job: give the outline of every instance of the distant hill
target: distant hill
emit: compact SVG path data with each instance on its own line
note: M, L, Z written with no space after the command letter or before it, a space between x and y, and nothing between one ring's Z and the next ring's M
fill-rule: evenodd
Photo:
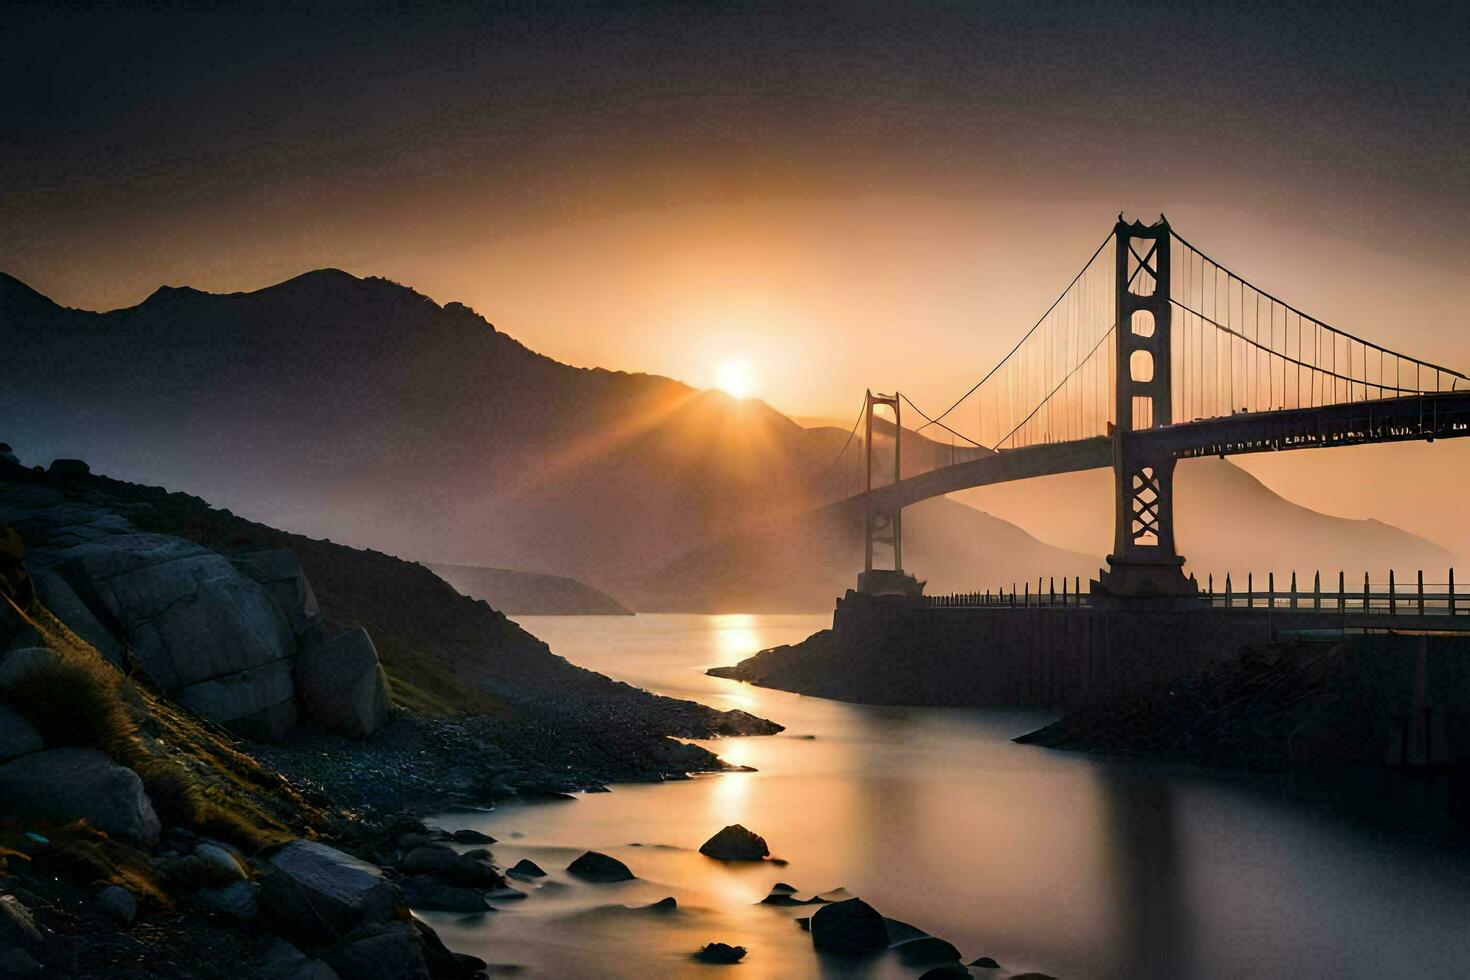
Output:
M668 592L651 591L643 598L652 608L730 610L753 609L789 611L831 608L835 598L854 586L864 561L862 516L855 508L833 505L739 534L733 534L684 556L653 579ZM1097 573L1100 559L1043 544L1018 526L941 496L904 510L905 566L927 581L929 594L963 591L1036 588L1038 578L1055 579L1059 591L1062 578L1079 577L1084 584Z
M1339 570L1360 587L1365 570L1375 582L1386 581L1390 567L1410 581L1417 570L1425 570L1426 581L1442 582L1454 558L1440 545L1378 520L1359 520L1326 515L1286 500L1236 464L1214 457L1180 461L1175 478L1176 540L1190 570L1204 583L1212 573L1221 586L1227 572L1240 584L1252 572L1260 582L1273 570L1283 585L1296 570L1306 585L1317 570L1334 588ZM955 498L1022 525L1050 544L1103 555L1112 548L1112 472L1097 470L964 491Z
M577 580L561 576L523 572L514 570L473 566L428 564L428 568L462 594L488 602L491 606L509 615L632 615L631 611L603 592Z

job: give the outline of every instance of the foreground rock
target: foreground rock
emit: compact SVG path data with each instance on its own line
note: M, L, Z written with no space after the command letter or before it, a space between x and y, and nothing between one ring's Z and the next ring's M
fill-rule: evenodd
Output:
M704 843L699 849L700 853L715 859L741 861L759 861L770 855L770 851L764 838L737 824L727 826Z
M588 851L572 862L566 869L571 873L590 882L607 883L631 880L635 877L628 867L622 862L607 855L597 852Z
M260 903L273 916L295 932L321 936L346 936L365 923L383 923L394 917L402 904L398 889L384 874L382 869L319 842L299 840L287 845L269 859L270 872L265 876L259 896Z
M855 898L823 906L811 917L810 928L814 947L835 952L863 953L885 950L889 944L888 932L883 917L871 906L859 899Z
M94 749L61 748L31 753L0 766L0 798L7 812L66 821L84 819L97 829L131 842L148 846L157 843L162 826L138 776Z
M351 738L363 738L375 731L386 721L391 709L385 677L374 644L364 629L357 628L308 648L297 658L296 680L308 718L324 728Z

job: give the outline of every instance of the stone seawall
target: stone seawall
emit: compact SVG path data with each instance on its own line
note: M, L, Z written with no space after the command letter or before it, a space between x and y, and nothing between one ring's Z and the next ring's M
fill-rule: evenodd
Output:
M931 687L937 681L945 704L1040 706L1065 708L1156 684L1234 656L1246 645L1269 641L1272 628L1266 610L1218 612L1161 608L1030 607L928 608L918 604L851 594L837 604L833 633L840 649L884 651L911 680L906 686Z
M837 605L832 628L796 645L764 651L736 666L711 673L802 693L870 703L958 706L1026 706L1066 708L1152 686L1237 655L1247 645L1268 642L1274 624L1266 609L1217 611L1172 608L1008 607L933 608L900 596L869 596L850 591Z

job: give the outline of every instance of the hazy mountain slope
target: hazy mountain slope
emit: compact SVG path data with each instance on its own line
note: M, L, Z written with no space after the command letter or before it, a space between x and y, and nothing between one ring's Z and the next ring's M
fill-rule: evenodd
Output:
M8 439L30 456L77 455L115 473L164 479L278 523L403 554L579 575L611 583L656 566L758 508L804 503L815 464L807 432L758 401L739 402L662 378L571 368L527 350L461 305L440 307L403 286L327 270L252 293L217 296L186 289L161 289L139 306L100 315L59 308L12 279L0 280L0 339L10 354L0 408Z
M630 611L609 595L587 584L567 577L476 566L426 564L428 568L462 594L485 601L507 615L631 615Z
M834 505L726 538L687 555L652 578L637 598L641 609L776 610L828 609L845 590L854 587L865 558L861 514L854 508ZM1062 576L1080 576L1084 583L1097 572L1101 559L1048 546L1013 524L941 496L908 508L904 517L905 566L927 582L930 593L1024 587L1021 583L1055 575L1060 590Z
M1390 567L1409 577L1422 568L1428 581L1442 581L1452 559L1448 551L1432 542L1376 520L1355 520L1322 514L1281 497L1250 474L1227 460L1209 458L1181 461L1176 472L1176 534L1179 550L1187 558L1187 566L1203 583L1211 573L1220 581L1227 572L1238 579L1253 571L1258 577L1275 570L1279 578L1296 569L1308 583L1314 570L1334 583L1339 569L1359 585L1365 570L1377 581L1386 579ZM1025 527L1040 538L1061 547L1103 553L1111 550L1113 513L1111 471L1097 470L964 491L954 497Z

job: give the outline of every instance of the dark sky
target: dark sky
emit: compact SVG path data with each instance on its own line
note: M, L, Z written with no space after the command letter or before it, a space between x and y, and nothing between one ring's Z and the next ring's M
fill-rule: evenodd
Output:
M1186 196L1201 205L1253 209L1422 259L1464 250L1470 198L1470 5L1262 4L1027 3L768 5L390 5L364 11L133 5L6 6L0 77L0 266L83 306L135 301L164 279L221 278L221 267L274 254L370 263L398 247L471 245L480 238L649 208L746 198L926 193L1118 200L1120 206Z

